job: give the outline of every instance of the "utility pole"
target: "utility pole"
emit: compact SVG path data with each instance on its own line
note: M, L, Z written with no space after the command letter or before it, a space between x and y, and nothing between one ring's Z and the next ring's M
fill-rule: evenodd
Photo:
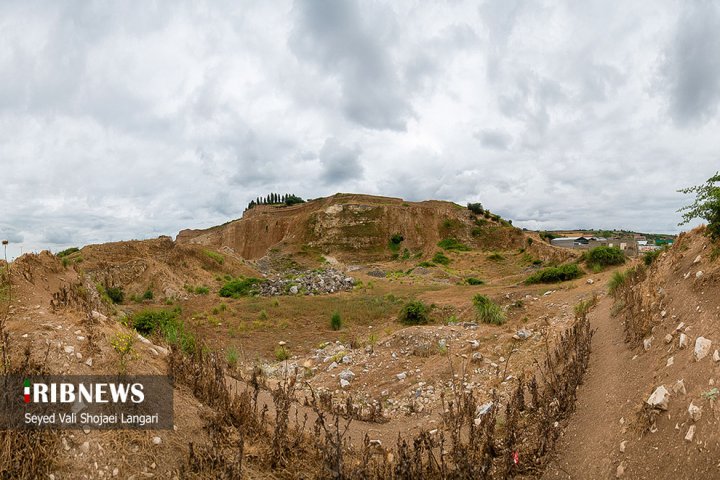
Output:
M9 303L12 303L11 280L10 275L10 268L9 264L7 260L7 247L10 241L6 240L2 240L2 244L4 248L4 257L6 264L6 270L8 285L8 291Z

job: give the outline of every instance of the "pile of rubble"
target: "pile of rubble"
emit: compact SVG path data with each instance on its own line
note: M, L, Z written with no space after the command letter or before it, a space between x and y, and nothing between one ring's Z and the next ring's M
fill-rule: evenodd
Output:
M258 294L263 296L294 295L302 294L306 295L325 294L351 290L355 283L354 279L335 269L329 269L325 270L300 272L296 271L282 277L268 278L260 284Z

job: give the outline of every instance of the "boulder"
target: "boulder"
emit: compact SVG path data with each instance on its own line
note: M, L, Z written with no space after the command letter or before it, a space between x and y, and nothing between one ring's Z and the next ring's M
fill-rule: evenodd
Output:
M646 403L654 408L657 408L661 410L667 410L669 401L670 394L664 386L660 384L655 390L648 399Z
M354 379L355 375L351 370L347 369L345 370L344 370L338 375L340 379L348 381L350 381Z
M694 352L694 356L697 362L707 356L710 352L712 343L710 340L703 337L698 337L695 342Z

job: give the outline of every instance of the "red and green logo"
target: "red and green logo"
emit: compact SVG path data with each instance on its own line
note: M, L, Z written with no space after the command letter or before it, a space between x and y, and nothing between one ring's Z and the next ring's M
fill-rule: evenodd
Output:
M31 399L31 384L29 379L25 379L24 382L24 402L26 403L30 403Z

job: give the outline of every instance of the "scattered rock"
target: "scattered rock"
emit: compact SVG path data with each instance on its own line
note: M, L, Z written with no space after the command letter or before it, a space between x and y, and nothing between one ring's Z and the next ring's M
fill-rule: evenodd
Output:
M707 356L710 352L711 347L712 343L710 340L705 338L701 336L697 338L695 342L694 352L694 356L697 362L698 361Z
M154 438L153 436L152 443L155 445L159 445L163 442L162 441L161 437L157 436L155 436Z
M643 340L643 346L645 351L647 351L651 348L652 344L653 337L650 337Z
M667 410L669 401L670 394L664 386L660 384L655 390L648 399L646 403L655 408L658 408L662 410Z
M407 375L406 372L402 372L397 374L396 373L396 378L401 381L406 379Z
M661 313L661 318L665 318L667 314L666 310L662 310Z
M341 378L340 381L340 387L344 389L349 387L350 386L350 382L348 380Z
M292 295L294 295L298 294L299 290L297 286L295 285L291 285L289 289L289 293Z
M671 343L673 339L673 335L671 334L667 334L664 338L665 343L667 344Z
M688 430L688 431L684 437L686 441L691 442L692 442L694 437L695 431L695 425L691 425Z
M720 352L716 349L713 354L713 360L716 362L720 362Z
M625 462L623 461L617 466L616 471L616 478L620 478L624 476L625 470Z
M344 370L338 375L341 380L350 381L354 379L355 375L351 370L347 369L345 370Z
M667 367L669 367L673 365L674 363L674 357L670 357L667 359L666 366Z
M619 449L621 453L624 453L626 448L627 442L627 440L621 441Z
M64 351L65 353L70 354L74 353L75 349L75 347L69 345L64 347Z
M472 358L471 356L473 362L477 362L478 363L482 361L484 357L483 356L480 352L476 352L472 354Z
M91 313L93 320L100 321L105 321L107 320L107 316L97 311L93 310Z
M686 348L688 343L687 335L683 333L681 333L679 337L679 344L678 344L680 349Z
M691 400L691 402L688 408L688 412L692 420L696 422L697 421L702 417L702 407L696 406Z
M518 330L514 336L513 334L513 338L516 339L520 340L524 340L532 336L532 331L523 328L523 329Z
M86 441L82 443L79 448L81 452L86 453L89 451L90 447L90 445L88 441Z
M702 277L703 273L703 271L698 271L699 272L696 272L695 276L697 277L695 278L699 278Z
M684 380L680 379L674 384L672 389L673 393L685 395L686 393L686 388L684 384Z
M586 283L591 285L594 284L594 280L592 279L588 279Z
M701 260L701 255L699 255L694 259L693 264L696 264L700 262Z

